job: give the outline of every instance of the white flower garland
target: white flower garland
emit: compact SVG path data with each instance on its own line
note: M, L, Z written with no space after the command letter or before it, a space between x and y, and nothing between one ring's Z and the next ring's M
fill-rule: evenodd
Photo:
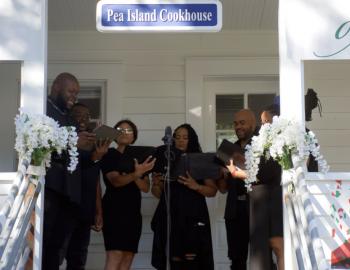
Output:
M30 163L38 166L45 163L45 167L50 167L51 153L55 151L59 154L61 154L63 150L67 150L70 158L70 162L67 169L71 172L75 170L78 163L77 143L78 139L77 134L75 131L75 127L60 127L56 121L45 115L32 115L21 113L15 117L16 133L16 137L15 148L19 154L19 158L26 160Z
M250 145L247 145L245 155L246 162L245 163L247 171L246 186L248 190L251 190L251 184L257 181L256 177L258 173L259 169L260 158L264 155L268 160L271 156L274 160L278 161L284 170L293 168L292 155L296 155L300 160L306 160L310 154L315 157L322 172L324 173L328 172L329 167L319 151L320 148L317 140L313 132L306 132L297 122L275 116L273 120L272 124L264 124L261 128L258 136L254 136Z

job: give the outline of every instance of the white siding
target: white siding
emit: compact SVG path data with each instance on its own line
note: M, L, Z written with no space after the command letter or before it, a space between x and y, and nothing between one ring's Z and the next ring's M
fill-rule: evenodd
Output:
M322 118L318 112L318 108L314 109L312 114L313 120L305 124L313 131L319 139L321 150L331 167L331 171L349 171L350 165L350 159L348 154L350 149L350 143L349 139L350 131L350 90L349 92L350 78L349 74L350 66L350 61L305 61L305 89L312 88L317 92L322 104Z
M96 63L119 63L123 66L122 89L108 89L107 83L107 93L113 92L114 97L118 96L122 99L118 103L122 107L121 112L107 108L107 120L116 119L115 114L120 115L121 118L128 118L135 122L139 129L138 145L161 145L165 127L169 125L173 128L186 121L185 64L185 60L192 57L237 57L244 56L277 57L278 53L277 42L277 32L236 32L224 31L219 33L197 34L158 34L154 33L140 34L103 34L95 32L50 32L48 56L49 60L49 73L52 78L59 64L79 63L88 65ZM134 262L133 269L152 269L150 264L153 234L150 229L150 223L157 201L151 194L145 194L142 201L143 229L139 250ZM102 235L93 233L88 261L88 269L103 269L105 259ZM226 257L226 240L224 231L222 229L220 242L222 246L222 257ZM217 262L217 269L227 269L227 261ZM115 90L122 93L115 94Z

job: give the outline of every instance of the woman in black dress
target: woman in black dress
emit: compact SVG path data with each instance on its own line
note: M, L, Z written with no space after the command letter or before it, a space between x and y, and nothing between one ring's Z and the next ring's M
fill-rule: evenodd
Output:
M253 190L249 193L250 201L250 215L251 219L250 230L250 236L251 240L250 244L251 264L253 268L258 270L273 269L271 262L263 254L271 255L270 248L272 249L277 259L278 270L284 270L283 225L283 205L281 179L282 170L278 162L271 159L267 160L262 158L260 169L257 178L260 180L253 186ZM273 117L279 115L279 105L272 105L264 109L261 115L261 124L272 123Z
M175 177L170 183L171 194L170 199L171 226L170 241L170 262L171 270L213 270L214 268L210 224L208 209L206 203L205 197L212 197L216 195L217 188L213 179L193 179L189 173L186 175L172 175ZM158 169L158 172L152 174L152 193L160 200L153 218L151 226L154 233L152 256L152 264L156 269L161 270L166 269L167 259L166 255L167 233L167 193L164 187L164 181L162 169L167 162L164 153L166 147L160 147L157 156L157 164L154 170ZM184 124L175 129L173 136L174 140L172 151L174 155L172 165L175 166L177 161L182 153L190 153L201 152L198 137L193 128L188 124Z
M145 173L153 168L155 161L150 157L140 164L135 160L123 154L127 146L134 143L137 138L137 129L134 123L129 120L121 120L114 127L123 131L116 141L118 145L117 148L109 148L108 152L104 157L101 164L106 190L102 201L104 225L103 228L103 233L106 252L106 259L105 270L126 270L130 269L133 258L138 249L138 244L140 239L142 226L141 205L141 192L149 192L149 180Z

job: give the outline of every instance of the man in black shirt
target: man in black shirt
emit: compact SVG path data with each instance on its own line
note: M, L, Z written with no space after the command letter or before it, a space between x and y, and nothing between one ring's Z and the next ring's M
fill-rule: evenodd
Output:
M68 152L64 152L60 155L53 153L51 161L51 166L47 171L45 181L44 215L42 269L47 270L58 270L60 262L60 251L67 235L70 234L76 223L76 215L81 199L81 167L80 160L75 171L71 173L66 169L69 162ZM79 83L75 76L69 73L62 73L57 76L52 85L50 95L47 101L47 115L57 121L60 126L76 126L73 120L69 115L69 111L76 101L80 88ZM87 132L79 132L78 148L95 141L95 136Z
M231 261L231 270L247 270L247 261L249 237L249 217L247 192L244 181L243 181L239 171L231 168L235 167L232 163L228 168L231 174L226 179L222 179L218 181L219 190L223 193L228 192L225 211L225 222L227 235L228 255ZM234 116L234 127L238 139L235 143L242 149L242 155L244 155L246 145L250 143L252 137L256 129L256 121L254 113L250 110L244 109L237 112Z

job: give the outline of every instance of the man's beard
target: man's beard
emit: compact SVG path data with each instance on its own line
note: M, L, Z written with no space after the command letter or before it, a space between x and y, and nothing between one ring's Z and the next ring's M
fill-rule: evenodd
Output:
M238 139L241 140L245 141L250 139L253 135L253 131L251 130L247 130L246 132L242 132L244 133L240 135L237 135Z
M68 110L67 105L67 103L62 94L61 93L59 94L58 95L56 99L56 105L63 111L64 111Z

